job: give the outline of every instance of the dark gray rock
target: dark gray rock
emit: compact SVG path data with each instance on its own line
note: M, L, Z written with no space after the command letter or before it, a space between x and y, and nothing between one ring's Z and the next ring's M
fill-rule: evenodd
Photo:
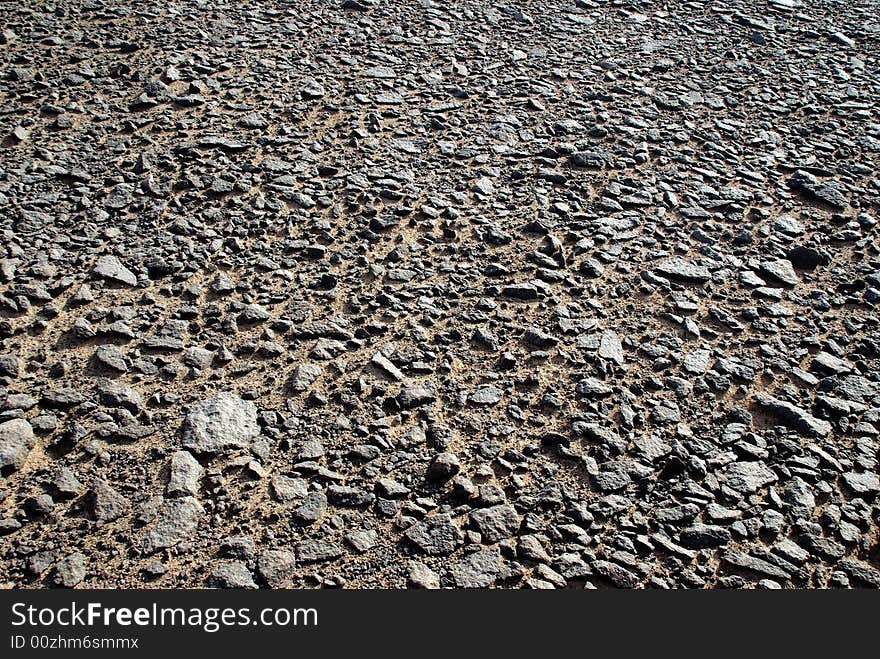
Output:
M428 403L433 402L436 398L436 393L434 390L424 386L415 385L404 387L397 396L397 401L400 407L404 409L409 409L422 406Z
M485 543L493 543L512 536L518 531L520 523L520 517L515 508L509 504L502 504L471 512L470 517L470 522L480 533Z
M293 514L295 519L301 523L306 524L310 524L315 522L321 518L325 513L327 508L328 500L327 496L322 492L318 491L314 491L306 495L301 505L297 507Z
M847 198L839 183L832 181L823 181L807 171L799 170L787 180L790 189L802 191L808 196L837 210L844 210L849 206Z
M831 424L824 420L817 418L804 409L785 401L766 395L760 394L755 396L755 401L769 413L777 417L783 424L808 437L823 437L829 435L832 429Z
M721 556L722 563L759 575L786 580L791 578L792 574L788 571L774 564L736 549L728 549Z
M450 479L460 472L460 462L458 458L455 454L443 452L436 455L432 459L426 471L426 479L433 482L442 482Z
M635 588L640 581L637 575L620 565L604 560L594 560L591 566L594 572L606 579L618 588Z
M327 492L327 498L329 502L335 506L348 507L361 507L366 506L373 502L375 496L371 493L361 489L348 486L333 484L328 487Z
M205 510L199 501L193 497L184 497L163 501L159 508L151 525L144 531L142 545L145 553L152 553L178 544L193 538L198 527L205 514Z
M448 514L438 514L429 516L407 529L405 536L423 552L430 555L447 555L451 553L461 545L463 538L460 530L454 523Z
M450 570L455 586L459 588L487 588L495 583L502 571L500 551L496 548L492 548L476 552L452 564Z
M708 269L691 261L681 258L671 258L658 264L654 269L662 276L680 281L691 283L704 283L708 281L711 275Z

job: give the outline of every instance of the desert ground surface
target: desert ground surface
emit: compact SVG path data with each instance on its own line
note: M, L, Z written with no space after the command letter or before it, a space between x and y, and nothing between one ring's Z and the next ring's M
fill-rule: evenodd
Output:
M876 236L880 195L880 2L817 0L422 2L352 0L119 2L61 0L0 3L0 587L304 588L814 588L880 587L878 435L880 428L880 252Z

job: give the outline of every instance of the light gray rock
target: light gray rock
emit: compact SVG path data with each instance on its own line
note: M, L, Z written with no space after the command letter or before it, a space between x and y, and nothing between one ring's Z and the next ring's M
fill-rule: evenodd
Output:
M460 588L486 588L494 584L502 570L500 552L497 547L476 552L454 563L449 570L456 586Z
M811 370L823 374L839 375L851 373L853 369L853 364L846 360L837 357L825 351L820 351L814 358L810 366Z
M257 420L257 409L253 402L244 400L231 393L220 393L215 396L198 402L192 405L185 419L182 440L183 447L197 453L214 453L223 452L231 449L246 448L259 433L259 426Z
M777 230L791 236L796 236L803 235L805 231L801 223L795 218L789 215L782 215L773 221L773 227Z
M137 279L136 275L126 268L117 257L110 255L106 255L98 258L92 271L93 277L111 281L111 282L124 284L132 287L137 285Z
M78 480L72 470L64 466L60 466L55 472L53 476L52 485L54 492L55 498L67 498L77 496L83 488L83 484Z
M708 268L697 264L692 261L681 258L675 257L666 260L658 264L655 268L657 272L666 277L672 279L690 283L704 283L708 281L711 275Z
M478 405L493 405L498 403L501 399L503 391L493 385L484 385L472 392L468 398L468 400L471 404Z
M777 476L763 461L752 461L748 462L734 462L727 465L721 470L721 479L732 489L742 493L752 493L763 487L777 481Z
M190 452L183 450L174 453L171 458L169 470L169 480L166 490L167 496L195 496L198 492L198 482L204 472L203 468Z
M75 552L68 555L57 564L54 571L53 582L58 586L66 588L73 588L82 582L86 575L87 558L82 552Z
M860 495L876 495L880 490L880 478L877 474L868 472L847 472L841 476L844 483L851 492Z
M791 514L794 519L803 518L809 519L813 514L816 504L815 498L812 487L800 477L796 476L786 483L782 491L782 498Z
M305 479L299 478L293 478L279 473L272 478L270 487L273 497L278 501L282 503L286 503L306 497L308 493L308 483Z
M624 355L622 345L619 337L617 333L613 331L607 330L601 335L598 353L599 357L612 361L619 365L623 365L624 361Z
M791 262L786 259L778 259L760 262L760 272L774 280L790 286L795 286L800 282L800 278L795 271Z
M711 354L709 350L701 349L690 352L686 355L683 362L683 366L686 372L696 375L700 375L704 373L708 370L710 357Z
M214 353L203 348L195 347L191 347L186 350L182 358L182 362L188 366L202 370L206 369L211 366L214 358Z
M305 363L297 366L291 375L290 384L292 390L298 392L306 391L313 382L321 375L322 371L321 367L315 364L309 363Z
M410 565L408 577L409 585L414 588L427 589L436 589L440 588L440 578L438 574L423 563L414 560Z
M164 500L158 510L154 521L145 531L142 544L143 550L147 553L153 553L165 548L172 547L185 540L192 539L200 522L205 514L205 510L199 501L193 497Z
M23 466L36 441L32 428L29 422L23 419L14 419L0 423L0 470L18 470Z
M791 403L766 395L760 394L755 397L756 402L769 413L777 417L786 426L808 437L825 437L831 433L832 427L829 422L817 418L805 410Z
M105 480L95 478L87 498L90 513L95 520L101 523L113 521L124 515L129 503L127 499L109 485Z
M234 282L231 279L226 273L221 271L217 273L209 285L210 290L214 293L219 295L229 293L235 290Z
M129 370L125 357L121 350L116 345L108 344L98 346L94 353L94 359L99 365L103 367L119 373L125 373Z
M348 532L345 536L345 540L348 545L358 553L363 553L368 551L376 545L378 541L378 533L374 530L358 530Z
M316 540L306 540L297 546L298 561L302 563L313 563L334 560L344 555L345 551L339 543Z
M389 360L382 354L377 352L372 358L372 363L395 380L401 382L405 380L404 374Z

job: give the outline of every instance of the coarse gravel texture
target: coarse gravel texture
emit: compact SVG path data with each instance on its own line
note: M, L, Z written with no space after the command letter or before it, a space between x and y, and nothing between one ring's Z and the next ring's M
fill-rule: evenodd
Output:
M1 587L347 587L706 588L879 587L880 271L876 218L880 207L880 2L873 0L568 1L536 2L344 0L107 2L100 0L0 2L0 580Z

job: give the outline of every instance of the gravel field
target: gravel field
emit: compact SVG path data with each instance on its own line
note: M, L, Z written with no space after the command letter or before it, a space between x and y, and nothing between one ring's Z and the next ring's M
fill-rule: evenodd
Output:
M433 2L392 0L30 1L0 4L0 588L317 588L880 588L880 248L880 1L813 0Z

